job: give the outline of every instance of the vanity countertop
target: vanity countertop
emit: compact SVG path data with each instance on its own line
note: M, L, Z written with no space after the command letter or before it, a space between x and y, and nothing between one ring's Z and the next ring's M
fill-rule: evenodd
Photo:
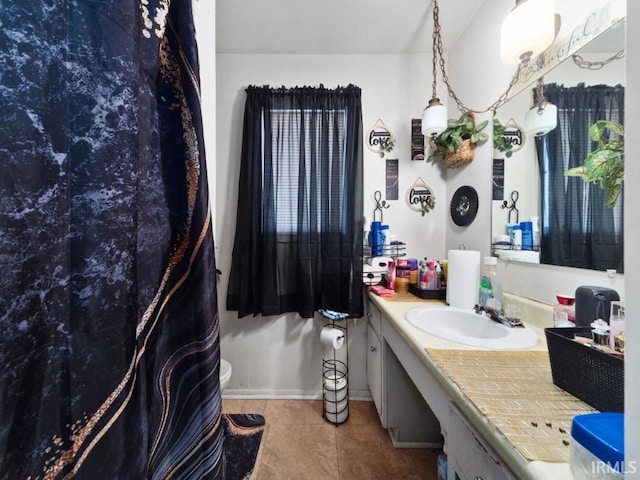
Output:
M406 320L404 315L409 309L431 303L436 307L444 303L439 300L422 300L412 296L403 296L399 298L385 299L370 293L369 297L427 368L441 384L470 422L501 457L518 478L543 479L572 479L567 461L552 461L530 460L522 454L523 445L516 446L503 432L506 427L499 425L505 414L490 415L492 404L497 405L501 400L496 396L488 395L487 402L483 402L468 375L455 375L456 364L467 362L478 367L478 361L494 361L511 352L484 350L444 340L417 329ZM594 409L553 385L547 367L548 359L544 328L551 326L551 307L506 294L504 303L516 303L523 314L522 319L526 326L538 334L538 343L521 355L514 354L520 370L531 366L530 374L535 368L539 375L549 375L547 389L556 395L546 400L551 403L541 407L540 402L532 401L531 418L540 418L541 409L549 417L554 402L564 402L565 414L567 399L578 414ZM509 380L512 386L521 387L525 390L532 385L531 376L526 374L513 376ZM563 428L568 432L570 427L568 419L564 418ZM494 364L498 369L502 362ZM493 380L489 374L486 381ZM524 418L529 418L525 409ZM447 355L446 350L455 351ZM485 371L496 371L493 367ZM541 420L540 428L546 423ZM538 421L531 423L538 427ZM527 402L520 402L520 407Z

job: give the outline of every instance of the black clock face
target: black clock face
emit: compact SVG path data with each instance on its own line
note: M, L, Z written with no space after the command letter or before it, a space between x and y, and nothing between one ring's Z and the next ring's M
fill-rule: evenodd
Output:
M478 196L476 190L470 186L461 186L454 194L451 201L451 216L455 224L461 226L467 226L474 220L478 209Z

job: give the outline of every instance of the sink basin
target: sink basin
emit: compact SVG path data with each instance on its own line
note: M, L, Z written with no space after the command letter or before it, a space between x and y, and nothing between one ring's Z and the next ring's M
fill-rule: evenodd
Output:
M512 350L525 349L535 346L538 342L538 336L534 331L521 327L508 327L474 311L451 307L435 307L424 306L412 308L404 314L410 324L424 332L443 339L466 345L480 347L484 349Z

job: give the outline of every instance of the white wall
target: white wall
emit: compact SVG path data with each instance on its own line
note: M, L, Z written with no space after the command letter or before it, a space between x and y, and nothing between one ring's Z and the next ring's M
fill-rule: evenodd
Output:
M389 201L390 208L383 211L383 219L398 239L406 242L409 256L445 257L443 225L448 208L446 199L445 182L438 167L424 162L411 162L410 157L410 118L419 118L428 98L430 79L428 58L423 55L255 55L217 55L217 189L215 205L218 222L216 230L218 267L224 272L219 287L222 353L233 365L233 374L227 395L257 394L262 396L295 395L317 395L320 390L322 348L317 338L324 323L321 319L304 320L293 314L276 317L237 318L237 313L224 310L235 228L243 111L246 85L296 86L324 84L327 88L352 83L362 88L364 134L381 118L397 139L396 148L386 157L399 159L400 184L398 201ZM349 325L352 344L349 353L351 394L367 395L364 320L350 320ZM380 156L364 147L364 213L369 222L373 220L374 190L385 192L385 162ZM424 217L408 208L404 199L405 192L420 176L436 193L436 209Z
M606 286L616 289L625 301L628 319L625 370L625 453L629 468L626 478L640 478L640 385L637 379L637 367L640 363L640 322L636 321L640 311L640 298L633 295L625 296L625 291L640 292L640 253L635 247L640 240L640 227L634 207L627 207L625 211L625 276L617 275L612 279L607 278L605 273L543 265L519 264L513 263L500 265L505 290L520 295L547 303L552 303L555 292L570 291L583 284ZM513 71L500 64L498 57L499 45L499 24L513 6L512 0L498 0L487 2L451 52L449 59L449 76L460 97L474 109L483 108L495 100L508 83ZM627 1L626 86L636 86L640 79L640 3ZM491 195L488 182L474 182L471 167L480 179L490 177L491 152L487 151L468 168L469 172L452 179L450 187L463 179L476 187L488 209ZM604 2L596 0L556 0L556 10L562 15L563 31L569 29L591 10ZM640 164L635 161L626 162L624 201L627 206L640 205L640 189L627 187L640 177ZM490 250L490 222L476 228L463 234L447 230L447 246L453 246L460 240L478 236L482 238L480 247L486 254ZM634 106L640 104L640 89L628 88L626 92L626 126L640 123L640 113ZM640 138L635 135L626 135L626 158L635 159L640 152ZM480 38L484 48L477 47ZM484 72L477 76L472 72Z

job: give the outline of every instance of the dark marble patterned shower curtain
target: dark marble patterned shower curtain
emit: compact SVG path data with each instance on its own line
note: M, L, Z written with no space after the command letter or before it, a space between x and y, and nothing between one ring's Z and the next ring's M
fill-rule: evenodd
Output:
M200 115L197 55L189 0L1 0L0 21L0 479L203 479L223 477L223 429L219 390L219 339L212 239Z

